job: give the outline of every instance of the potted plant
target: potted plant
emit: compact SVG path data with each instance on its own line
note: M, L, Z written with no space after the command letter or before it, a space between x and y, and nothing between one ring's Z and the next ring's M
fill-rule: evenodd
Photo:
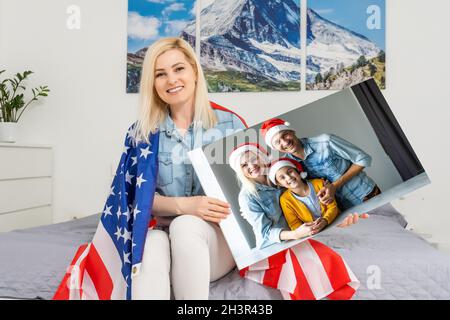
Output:
M13 142L16 140L17 124L26 108L32 103L36 101L41 97L46 97L50 91L47 86L40 86L37 88L32 88L31 91L33 96L26 102L24 94L27 88L23 85L23 81L27 79L34 72L30 71L25 71L22 73L18 73L11 78L1 80L0 85L0 141L7 142ZM0 70L0 75L6 71L4 70Z

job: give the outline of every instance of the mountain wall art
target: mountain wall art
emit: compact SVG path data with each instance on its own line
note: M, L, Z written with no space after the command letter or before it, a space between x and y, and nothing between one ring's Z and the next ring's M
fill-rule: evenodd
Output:
M385 30L384 26L385 8L385 0L308 0L307 19L307 46L306 50L307 60L306 85L309 90L339 90L361 82L373 77L381 89L385 89Z
M128 21L127 93L138 93L141 68L147 48L155 41L162 37L177 36L184 38L194 47L199 42L200 60L211 92L301 91L301 82L304 78L307 90L339 90L373 77L383 90L385 86L385 39L384 30L385 0L308 0L306 11L306 27L305 52L303 52L301 35L302 9L298 0L129 0ZM197 31L196 14L198 4L200 30ZM306 73L302 74L302 63L306 63Z
M300 0L214 0L201 11L200 20L201 47L200 48L201 62L207 79L210 92L251 91L300 91L301 67L300 26ZM192 29L188 27L188 32L192 34Z

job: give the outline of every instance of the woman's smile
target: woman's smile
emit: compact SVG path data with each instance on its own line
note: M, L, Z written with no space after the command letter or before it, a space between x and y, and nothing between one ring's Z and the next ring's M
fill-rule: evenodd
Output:
M256 176L259 175L260 169L260 167L259 166L257 166L253 167L253 168L249 170L249 174L253 176L256 175Z
M166 90L167 93L172 94L176 94L181 91L184 87L185 86L176 86L176 87L168 89L169 90Z

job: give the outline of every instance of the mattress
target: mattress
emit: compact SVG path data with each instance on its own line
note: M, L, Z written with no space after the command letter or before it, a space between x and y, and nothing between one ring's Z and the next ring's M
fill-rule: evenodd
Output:
M353 299L450 299L450 257L438 251L419 236L405 229L406 221L392 206L388 205L371 212L370 218L348 228L335 228L322 235L320 233L315 239L331 247L343 257L362 284ZM31 299L51 299L79 245L91 241L100 218L98 214L63 223L5 233L0 233L0 298ZM210 285L210 299L253 299L262 300L283 299L277 290L265 287L250 280L240 278L236 269Z

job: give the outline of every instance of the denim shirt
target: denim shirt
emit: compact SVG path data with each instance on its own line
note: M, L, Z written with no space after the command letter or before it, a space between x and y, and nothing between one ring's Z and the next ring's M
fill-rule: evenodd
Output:
M353 163L365 167L369 167L373 159L368 154L349 142L335 135L329 134L323 134L315 137L300 139L303 145L306 159L302 160L290 154L286 156L292 158L301 163L308 174L308 179L315 178L319 178L326 179L331 182L338 180L349 168ZM362 171L347 182L336 191L336 197L342 210L344 210L359 204L363 202L364 197L372 191L375 186L375 182Z
M199 195L205 195L200 182L188 157L187 153L194 149L213 142L234 133L239 129L245 129L245 126L237 116L230 112L214 109L217 119L216 127L206 130L199 126L196 128L192 123L183 137L176 128L172 118L168 115L163 123L159 127L160 136L159 140L158 163L159 164L156 192L163 196L174 196L185 197Z
M242 215L250 224L253 228L256 240L256 244L258 249L277 243L281 243L280 234L282 230L290 230L282 212L279 202L280 196L283 190L260 184L256 184L256 188L258 196L252 194L243 188L241 190L238 197Z

